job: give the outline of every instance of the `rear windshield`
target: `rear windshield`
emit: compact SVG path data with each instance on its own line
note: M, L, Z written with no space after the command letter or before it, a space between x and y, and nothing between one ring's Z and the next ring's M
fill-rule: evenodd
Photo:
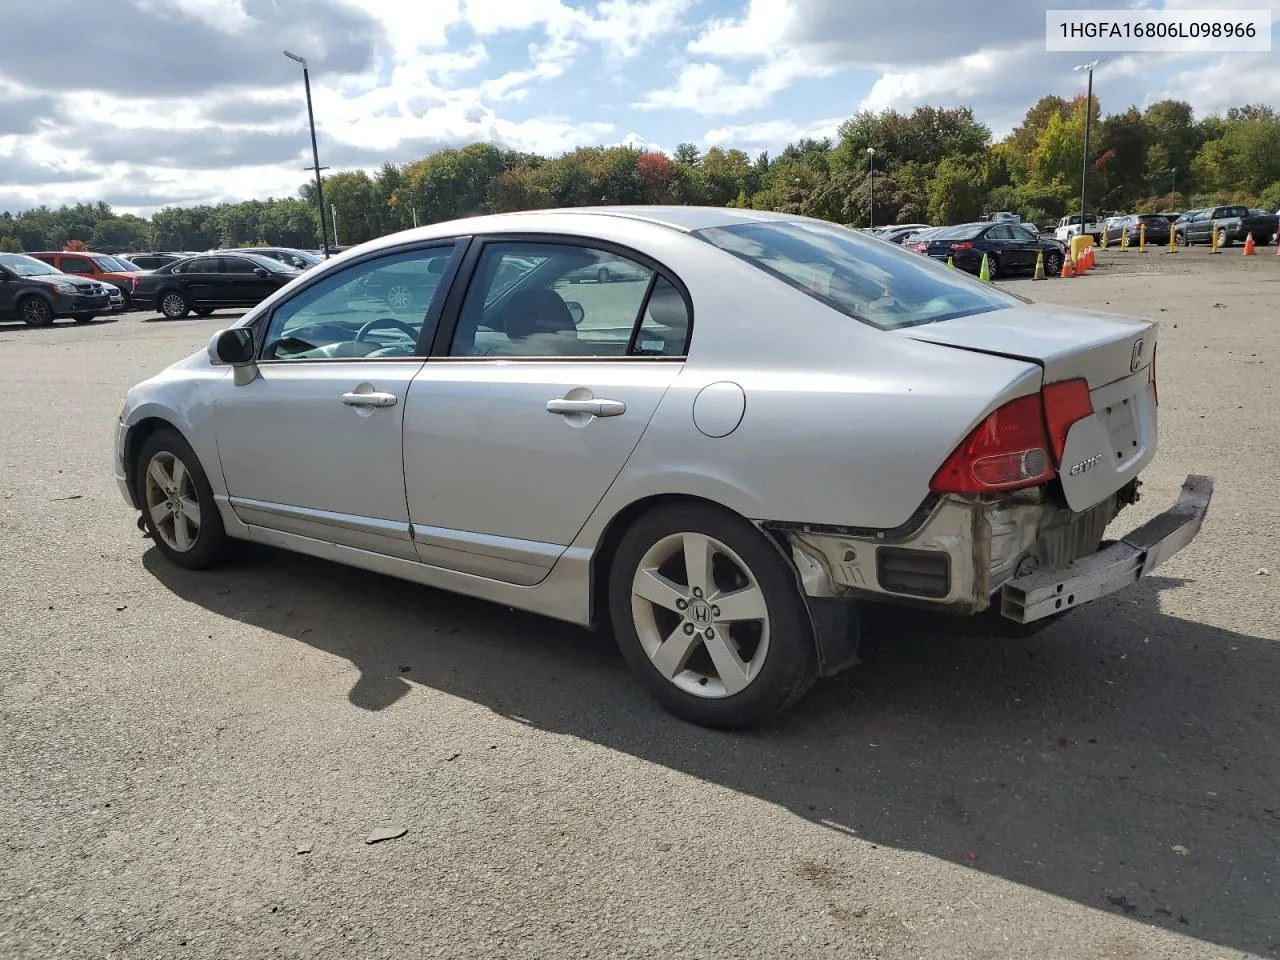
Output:
M987 285L925 257L834 224L809 219L750 223L695 231L693 235L729 252L844 314L882 329L907 327L1010 307L1026 301Z
M940 229L929 238L932 240L968 240L977 237L989 224L964 224Z
M1249 209L1242 206L1223 207L1220 213L1220 217L1224 218L1243 217L1249 216Z
M1148 215L1139 215L1137 218L1138 221L1150 224L1154 223L1156 224L1167 225L1169 221L1166 216L1154 214Z

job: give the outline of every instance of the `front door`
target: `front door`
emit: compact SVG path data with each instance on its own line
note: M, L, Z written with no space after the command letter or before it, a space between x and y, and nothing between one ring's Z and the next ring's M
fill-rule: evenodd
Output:
M228 256L222 258L223 268L223 287L219 302L228 306L247 305L251 306L261 302L280 285L273 281L271 275L261 276L256 272L262 267L258 264L245 258Z
M478 259L446 355L427 362L412 384L405 416L405 471L409 513L419 554L423 562L522 585L540 582L583 526L633 452L665 392L681 370L689 328L688 300L670 279L621 253L578 245L566 238L486 243ZM614 281L570 279L603 275L624 278Z
M423 365L423 340L429 340L440 308L434 300L416 317L390 318L384 309L359 295L361 278L389 262L414 261L423 264L422 276L434 278L453 262L455 246L452 242L386 253L356 263L303 288L274 309L261 329L259 376L244 385L222 380L215 415L219 454L233 509L245 523L412 560L418 559L411 540L403 476L402 429L411 382Z

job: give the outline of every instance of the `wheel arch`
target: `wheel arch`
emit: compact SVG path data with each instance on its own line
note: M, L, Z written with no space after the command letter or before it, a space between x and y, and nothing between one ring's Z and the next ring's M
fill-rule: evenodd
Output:
M179 427L169 419L154 415L150 415L142 418L130 426L126 434L124 445L123 465L130 495L134 502L135 507L142 508L138 501L136 492L138 457L142 447L148 438L162 429L171 429L190 445L189 441Z
M14 317L21 319L21 305L28 300L33 299L39 299L46 303L56 320L58 313L55 307L52 295L42 290L30 289L18 295L14 301Z

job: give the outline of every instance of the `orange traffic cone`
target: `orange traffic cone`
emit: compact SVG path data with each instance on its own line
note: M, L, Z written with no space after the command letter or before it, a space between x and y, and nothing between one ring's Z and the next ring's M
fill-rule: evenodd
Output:
M1072 261L1069 255L1064 258L1062 268L1060 274L1060 278L1070 278L1074 276Z
M1246 256L1255 256L1255 242L1253 236L1252 231L1249 231L1246 238L1243 255Z
M1091 250L1087 245L1081 252L1079 259L1080 261L1077 273L1081 274L1085 273L1093 267L1090 258Z

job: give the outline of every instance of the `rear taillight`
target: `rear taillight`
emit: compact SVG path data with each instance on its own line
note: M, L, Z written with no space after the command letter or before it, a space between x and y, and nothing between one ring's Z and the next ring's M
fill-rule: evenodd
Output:
M929 486L935 493L976 494L1016 489L1040 484L1052 478L1054 471L1051 463L1041 395L1037 393L1010 401L985 418L956 449L933 476Z
M1074 379L1046 385L1042 391L1045 419L1055 464L1061 464L1068 432L1075 423L1094 414L1087 379Z
M919 253L926 253L928 248L928 244L923 242L919 242L912 245L912 251Z
M965 242L951 243L949 249L952 251L963 251L972 249L974 245L972 242L966 241Z

